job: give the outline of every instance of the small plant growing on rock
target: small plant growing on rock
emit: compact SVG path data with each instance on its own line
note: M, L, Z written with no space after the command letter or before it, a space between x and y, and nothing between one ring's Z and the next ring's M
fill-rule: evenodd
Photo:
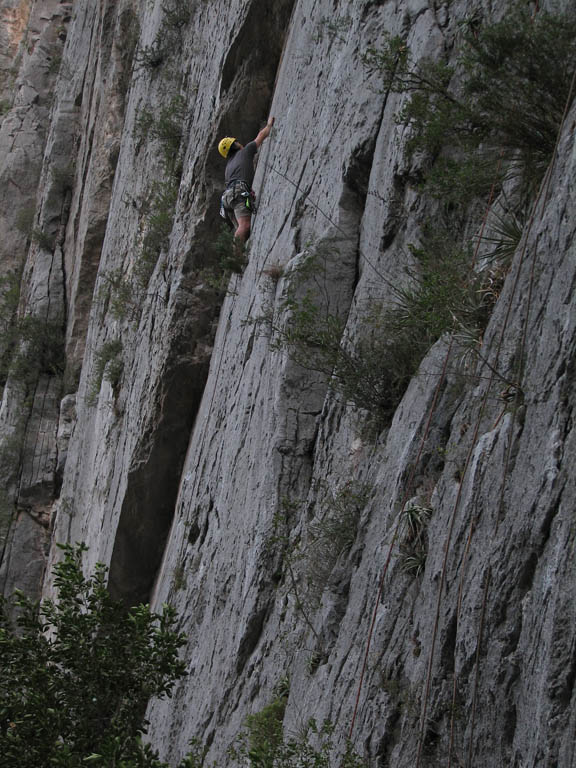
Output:
M313 40L317 45L323 40L325 35L331 41L346 42L345 34L351 25L352 21L351 16L343 16L338 18L334 18L330 16L324 16L316 25Z
M134 60L135 68L142 68L152 72L158 69L168 57L169 54L166 45L157 37L149 46L140 46L135 50Z
M28 386L34 385L39 375L58 376L64 374L65 364L64 335L62 325L34 315L29 315L16 321L10 330L9 339L9 353L6 359L6 366L3 378L9 374L12 380Z
M56 244L56 240L55 235L48 233L41 229L36 228L31 230L30 236L32 241L38 244L41 249L46 251L53 252Z
M226 225L222 224L213 245L213 250L215 254L218 264L220 270L229 275L228 273L241 274L246 266L247 260L245 249L245 245L235 240L233 230Z
M104 283L99 292L99 297L103 302L105 306L105 311L109 311L112 317L119 320L127 319L134 320L137 318L141 308L137 294L132 283L125 275L124 270L120 269L111 270L103 274Z
M17 215L16 224L17 229L28 237L30 237L34 228L35 212L35 208L32 204L19 210Z
M270 540L270 546L281 553L282 560L281 567L286 580L286 591L293 597L295 606L316 641L317 646L311 657L312 668L325 659L321 640L315 628L313 618L337 562L349 552L356 538L360 516L367 503L371 490L369 486L351 481L333 490L319 487L319 497L316 514L297 537L291 534L290 521L301 508L300 503L286 498L282 501L281 509L275 518L273 535Z
M279 264L270 264L268 267L262 270L262 273L268 277L272 280L272 282L276 283L280 280L284 273L284 268Z
M163 182L156 182L153 186L149 212L144 222L145 230L141 252L135 263L134 272L138 287L142 292L146 289L159 257L163 249L167 247L173 224L176 203L178 195L179 185L175 179L171 178Z
M368 501L371 487L351 481L334 490L326 489L320 504L320 510L308 525L306 541L303 552L305 564L304 573L306 585L306 600L312 606L317 607L329 580L330 575L339 559L351 549L356 537L360 516Z
M246 719L246 742L241 742L240 752L239 756L243 756L243 747L247 748L247 755L252 766L273 766L283 742L283 720L289 693L286 691L276 697L259 712L249 715Z
M191 19L193 6L189 0L167 0L162 4L163 20L163 26L180 30L188 24Z
M327 720L319 726L312 717L305 725L300 735L294 738L284 737L281 721L273 722L273 711L266 713L266 723L269 727L269 736L264 728L259 733L256 749L251 748L251 736L249 723L246 731L240 735L236 743L229 752L229 759L233 761L233 765L251 766L250 768L333 768L366 768L367 764L348 741L342 754L338 751L334 737L334 726Z
M95 355L91 387L88 396L88 405L95 405L101 386L103 380L108 381L111 385L114 392L116 395L124 368L124 363L122 357L123 346L121 340L116 339L105 342Z
M65 165L53 167L51 171L52 181L55 188L59 193L63 194L73 189L75 173L75 167L73 163L69 163Z
M400 553L399 560L401 569L408 574L418 577L424 570L427 552L426 528L433 511L430 507L415 504L407 507L402 511L403 534L400 544Z

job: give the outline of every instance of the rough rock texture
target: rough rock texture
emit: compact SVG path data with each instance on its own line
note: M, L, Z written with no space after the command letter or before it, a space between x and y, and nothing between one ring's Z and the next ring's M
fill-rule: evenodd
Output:
M9 282L1 284L3 318L10 320L5 310L5 292L18 283L20 272L26 273L20 288L20 313L60 323L65 315L61 280L55 271L52 254L47 260L38 236L49 226L48 212L40 211L40 197L53 187L46 164L46 151L55 86L72 5L54 0L39 3L21 2L3 2L0 9L0 77L2 100L0 135L0 277ZM0 456L3 478L0 508L0 533L3 544L0 581L8 592L17 585L35 594L44 569L50 506L54 498L54 492L44 493L46 476L45 466L50 464L61 389L46 375L28 382L8 382L0 410L1 435ZM8 326L3 322L0 355L6 354ZM41 174L44 179L39 192Z
M76 0L51 114L36 201L38 226L53 238L29 244L20 310L63 328L67 364L38 371L33 390L9 376L0 412L4 446L17 445L4 476L10 524L2 561L4 587L31 586L29 550L41 564L44 524L51 518L52 542L88 542L88 567L99 559L110 565L110 589L125 601L172 602L180 612L190 674L171 699L151 706L151 741L174 763L198 736L220 762L248 715L269 703L280 680L291 680L284 728L297 733L310 717L333 720L339 745L352 729L353 744L375 765L461 765L486 766L575 766L576 657L573 442L575 313L573 308L576 163L573 108L565 122L548 184L527 227L483 339L480 362L456 365L454 348L444 337L428 352L389 425L378 433L334 392L325 374L304 368L274 342L274 330L288 319L285 298L312 292L318 305L346 321L350 340L361 333L368 305L390 302L433 206L422 198L404 150L405 129L394 120L404 96L381 92L378 74L366 71L360 56L388 33L405 35L414 57L450 55L461 21L475 17L493 18L505 9L487 2L279 0L272 16L265 1L195 2L179 28L166 22L166 4ZM245 273L232 277L222 307L203 270L213 264L223 166L214 146L223 133L251 140L270 112L277 126L260 151L255 183L261 209L254 221ZM403 567L401 509L407 502L430 508L424 571L416 577ZM343 507L354 522L353 543L330 558L314 541L313 522ZM170 221L150 264L142 261L161 212ZM303 594L305 573L315 574L318 595ZM176 206L167 213L161 194L177 188ZM295 552L296 585L282 563ZM318 268L301 284L302 269L314 256ZM169 144L165 134L176 114L180 123ZM2 143L2 172L12 156Z

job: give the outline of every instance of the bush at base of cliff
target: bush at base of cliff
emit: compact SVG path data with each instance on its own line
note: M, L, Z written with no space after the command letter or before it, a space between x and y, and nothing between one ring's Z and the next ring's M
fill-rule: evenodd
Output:
M88 765L130 768L167 768L149 746L142 743L141 738L146 731L145 709L150 698L169 696L176 681L185 675L184 663L178 658L178 650L184 643L184 636L174 631L175 614L168 605L159 616L143 604L128 610L110 597L105 584L106 568L99 563L90 577L84 577L82 570L82 553L87 548L64 546L64 559L54 569L58 597L55 601L47 600L38 605L19 593L11 605L2 599L0 606L0 748L3 768L74 768ZM13 622L8 615L8 607L17 615Z
M293 738L286 738L282 731L282 718L285 705L285 701L279 697L261 711L249 717L246 724L246 730L239 738L236 744L229 752L230 765L247 766L253 768L337 768L367 768L367 763L354 750L351 744L347 742L344 754L340 754L336 747L334 735L334 726L327 720L320 727L314 719L310 719L303 730L302 734Z

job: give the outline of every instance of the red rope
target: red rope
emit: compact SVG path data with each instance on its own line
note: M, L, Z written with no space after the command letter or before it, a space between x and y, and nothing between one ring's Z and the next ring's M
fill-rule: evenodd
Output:
M370 648L379 605L383 591L385 577L387 573L393 550L398 534L401 522L401 514L410 496L416 469L419 463L439 396L440 391L445 378L453 343L453 337L451 337L438 382L435 390L433 399L419 447L416 459L412 467L406 486L406 490L402 502L401 509L388 550L388 555L380 579L375 603L366 643L366 647L349 733L349 739L351 739L356 721L360 697L365 676Z

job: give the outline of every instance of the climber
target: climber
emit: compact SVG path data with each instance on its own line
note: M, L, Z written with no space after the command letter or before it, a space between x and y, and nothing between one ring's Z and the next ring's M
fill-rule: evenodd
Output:
M255 171L254 160L257 151L263 142L269 135L275 119L270 116L266 125L257 135L255 139L244 146L233 137L225 137L218 144L219 153L227 160L225 175L226 188L222 196L220 213L235 229L234 237L237 245L242 249L250 234L251 217L255 210L254 202L255 198L251 187Z

